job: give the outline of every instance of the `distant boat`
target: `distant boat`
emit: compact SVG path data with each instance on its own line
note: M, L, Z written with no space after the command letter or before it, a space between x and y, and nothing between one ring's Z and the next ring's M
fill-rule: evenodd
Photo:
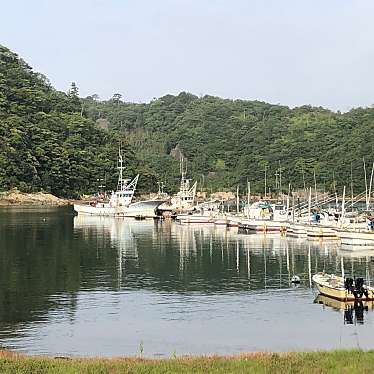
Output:
M119 176L117 188L117 191L113 191L109 200L107 203L100 201L93 202L86 204L74 204L74 209L78 214L83 215L109 216L114 217L157 218L158 214L157 210L159 206L165 202L165 200L149 200L132 203L137 184L139 178L139 174L132 180L123 178L123 171L125 168L123 165L123 158L120 150L119 152Z
M360 248L367 247L374 248L374 230L359 231L353 230L342 229L338 229L336 232L341 241L342 245L352 246Z
M239 228L242 229L259 232L282 232L286 231L288 225L287 218L288 217L287 208L282 204L270 204L263 201L259 201L249 205L245 208L244 213L248 218L242 218L239 223Z
M181 157L180 162L180 169L181 177L180 188L176 195L175 195L166 203L160 206L160 210L165 211L176 213L190 211L194 209L195 201L197 186L197 182L190 185L191 180L187 178L187 166L185 162L183 157Z
M354 280L351 278L345 278L332 274L327 274L323 272L315 274L312 278L313 281L317 287L320 294L339 300L345 301L364 300L374 300L374 288L370 286L365 285L363 278L357 278Z

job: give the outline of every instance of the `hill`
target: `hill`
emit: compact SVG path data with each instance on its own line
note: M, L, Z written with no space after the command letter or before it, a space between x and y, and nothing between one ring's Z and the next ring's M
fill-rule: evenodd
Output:
M0 45L0 190L7 190L17 188L24 192L47 191L59 196L72 197L97 190L97 179L108 177L108 185L115 185L115 162L118 152L118 146L121 136L114 132L109 133L96 127L94 122L81 114L81 103L74 83L68 94L55 90L43 75L33 72L30 66L15 54L5 47ZM128 151L126 157L130 165L135 157Z
M335 112L319 107L304 106L295 108L256 101L232 100L209 96L200 97L184 92L175 96L169 95L141 104L126 102L119 93L109 100L101 102L96 94L82 99L74 82L67 94L53 88L46 77L33 71L31 67L18 56L0 44L0 190L19 189L24 192L43 191L64 197L72 197L96 191L103 178L108 189L115 189L117 176L116 164L118 145L122 143L130 177L140 172L139 192L157 191L157 181L165 181L168 193L176 191L179 183L179 158L182 154L188 161L188 174L199 182L199 189L207 191L232 190L239 184L244 192L247 180L251 181L252 192L262 193L264 189L264 176L266 171L268 188L272 191L287 190L289 182L294 189L314 184L314 174L319 188L331 191L340 190L344 184L350 187L351 173L355 192L362 191L364 187L362 159L366 158L368 171L374 155L374 108L358 108L346 113Z
M314 185L314 173L319 188L331 191L337 189L341 192L344 183L350 189L351 173L355 192L364 190L363 158L365 156L369 173L374 152L374 137L368 135L374 133L374 108L359 108L343 114L318 107L304 106L292 109L284 106L255 101L231 100L209 96L199 97L183 92L176 96L166 95L147 104L138 104L123 102L118 94L108 101L99 101L96 95L83 99L84 111L91 120L105 120L109 130L124 135L139 159L152 171L154 179L165 180L175 190L177 183L178 168L174 156L181 153L188 159L189 174L199 181L199 188L207 190L234 190L239 183L244 191L247 180L251 181L252 190L258 193L264 191L264 177L266 169L268 187L273 191L287 189L290 182L294 189Z

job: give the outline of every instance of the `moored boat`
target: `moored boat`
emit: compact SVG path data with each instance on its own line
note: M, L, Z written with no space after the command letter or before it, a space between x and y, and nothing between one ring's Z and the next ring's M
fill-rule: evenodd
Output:
M333 239L337 239L336 229L332 226L324 225L317 223L311 223L309 224L305 224L305 226L307 237L312 238L318 239L323 238Z
M181 214L176 216L176 219L179 223L184 224L214 224L216 219L213 215L195 214Z
M107 216L114 217L129 217L152 218L156 218L159 216L157 210L159 206L165 202L165 200L149 200L132 203L137 184L139 178L139 174L132 180L123 178L123 171L125 168L123 165L123 159L120 150L119 152L119 176L117 190L112 192L111 196L108 202L100 201L96 201L86 204L74 204L74 211L81 215Z
M338 229L340 230L336 230L337 235L340 239L342 244L343 245L359 247L365 246L363 247L374 247L374 232L373 230L367 231L362 231L350 230Z
M264 220L258 219L242 219L239 224L239 228L251 231L262 232L268 232L266 233L272 232L277 233L281 232L285 232L287 229L287 221L278 221L270 220L262 219Z
M302 237L306 237L307 233L306 228L304 223L296 222L289 222L288 224L287 231L287 235L290 236Z
M374 288L370 286L365 285L363 278L357 278L354 280L351 278L345 278L332 274L328 274L323 272L313 275L312 279L318 289L319 293L326 296L339 300L345 301L364 300L374 300Z

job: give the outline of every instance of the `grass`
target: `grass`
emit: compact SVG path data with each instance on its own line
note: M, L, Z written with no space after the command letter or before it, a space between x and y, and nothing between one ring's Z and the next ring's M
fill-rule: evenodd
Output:
M212 356L190 357L179 357L167 359L117 358L110 359L92 358L75 358L71 359L21 355L7 351L0 351L0 373L88 373L92 374L101 373L202 373L319 373L374 373L374 351L344 350L339 351L299 353L287 353L281 354L259 353L247 354L236 356Z

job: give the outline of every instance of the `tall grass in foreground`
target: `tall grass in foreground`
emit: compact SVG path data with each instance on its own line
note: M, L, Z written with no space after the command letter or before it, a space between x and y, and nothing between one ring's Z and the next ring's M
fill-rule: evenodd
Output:
M136 358L119 358L107 359L93 358L75 359L52 358L33 356L26 356L4 351L0 352L0 373L139 373L243 373L247 372L254 373L354 373L374 373L374 351L340 350L341 351L278 354L262 353L247 354L236 356L218 356L184 357L157 360Z

